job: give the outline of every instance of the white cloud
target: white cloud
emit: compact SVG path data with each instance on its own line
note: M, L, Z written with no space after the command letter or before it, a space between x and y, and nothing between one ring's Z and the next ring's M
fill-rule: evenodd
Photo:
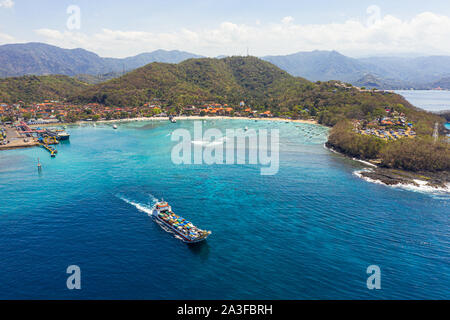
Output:
M0 3L0 8L12 8L14 5L15 4L14 1L10 0L1 0Z
M294 18L291 16L286 16L288 17L284 17L282 20L282 23L285 24L289 24L294 21Z
M1 33L0 31L0 44L2 44L11 43L15 41L13 37L7 34Z
M320 50L337 50L350 55L355 55L405 53L450 54L450 17L424 11L409 20L403 20L391 15L387 15L371 23L350 19L342 23L320 24L305 24L295 23L293 17L286 17L277 23L262 23L254 25L238 24L230 22L223 22L214 28L197 30L183 29L173 32L126 31L105 29L93 34L77 32L42 29L36 31L45 41L59 46L72 48L79 47L94 51L104 56L126 56L157 49L178 49L211 56L224 54L231 55L244 55L248 46L252 55L286 54L299 51Z

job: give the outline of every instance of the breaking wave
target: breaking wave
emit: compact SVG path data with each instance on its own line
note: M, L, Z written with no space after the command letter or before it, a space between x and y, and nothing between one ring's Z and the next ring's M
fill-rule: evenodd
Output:
M401 183L393 185L388 185L379 180L373 179L362 175L362 172L367 172L372 170L369 169L359 170L354 172L354 175L368 182L382 185L394 188L401 189L408 191L417 192L427 194L446 196L450 195L450 185L448 182L445 188L439 187L435 187L431 186L425 181L417 179L413 180L416 184L401 184Z

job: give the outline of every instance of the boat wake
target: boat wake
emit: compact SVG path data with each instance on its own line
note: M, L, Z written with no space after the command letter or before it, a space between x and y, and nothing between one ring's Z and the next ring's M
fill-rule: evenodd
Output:
M135 207L138 211L145 213L151 217L154 207L159 200L152 195L149 195L151 201L147 204L143 204L129 199L123 196L119 195L118 194L118 198L119 198L128 204Z
M370 172L370 169L359 170L354 172L354 175L368 182L383 185L389 187L415 192L437 196L450 196L450 183L444 188L440 188L431 186L425 181L417 179L413 180L415 184L404 184L398 183L400 184L390 185L386 184L379 180L372 179L361 174L364 172Z
M146 214L150 217L154 218L152 214L154 210L156 205L159 201L159 199L158 199L152 195L149 195L150 199L149 203L145 204L134 201L122 195L117 195L118 199L119 198L126 203L136 208L137 210ZM152 219L166 232L169 233L175 238L182 241L184 240L179 236L172 230L156 219Z

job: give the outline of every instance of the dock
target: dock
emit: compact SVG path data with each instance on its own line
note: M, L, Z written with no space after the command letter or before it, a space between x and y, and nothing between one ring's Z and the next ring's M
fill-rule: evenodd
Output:
M50 154L52 158L56 157L56 155L58 152L56 149L51 146L47 145L48 144L41 143L40 145L45 149L50 152Z

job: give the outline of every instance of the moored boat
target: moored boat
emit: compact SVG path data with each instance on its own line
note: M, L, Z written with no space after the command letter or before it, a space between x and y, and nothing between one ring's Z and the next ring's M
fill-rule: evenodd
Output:
M162 201L157 203L152 211L152 215L156 221L167 228L181 238L182 241L189 244L197 243L201 242L205 240L210 236L212 232L199 229L190 222L183 218L175 214L172 210L171 206L166 202Z

